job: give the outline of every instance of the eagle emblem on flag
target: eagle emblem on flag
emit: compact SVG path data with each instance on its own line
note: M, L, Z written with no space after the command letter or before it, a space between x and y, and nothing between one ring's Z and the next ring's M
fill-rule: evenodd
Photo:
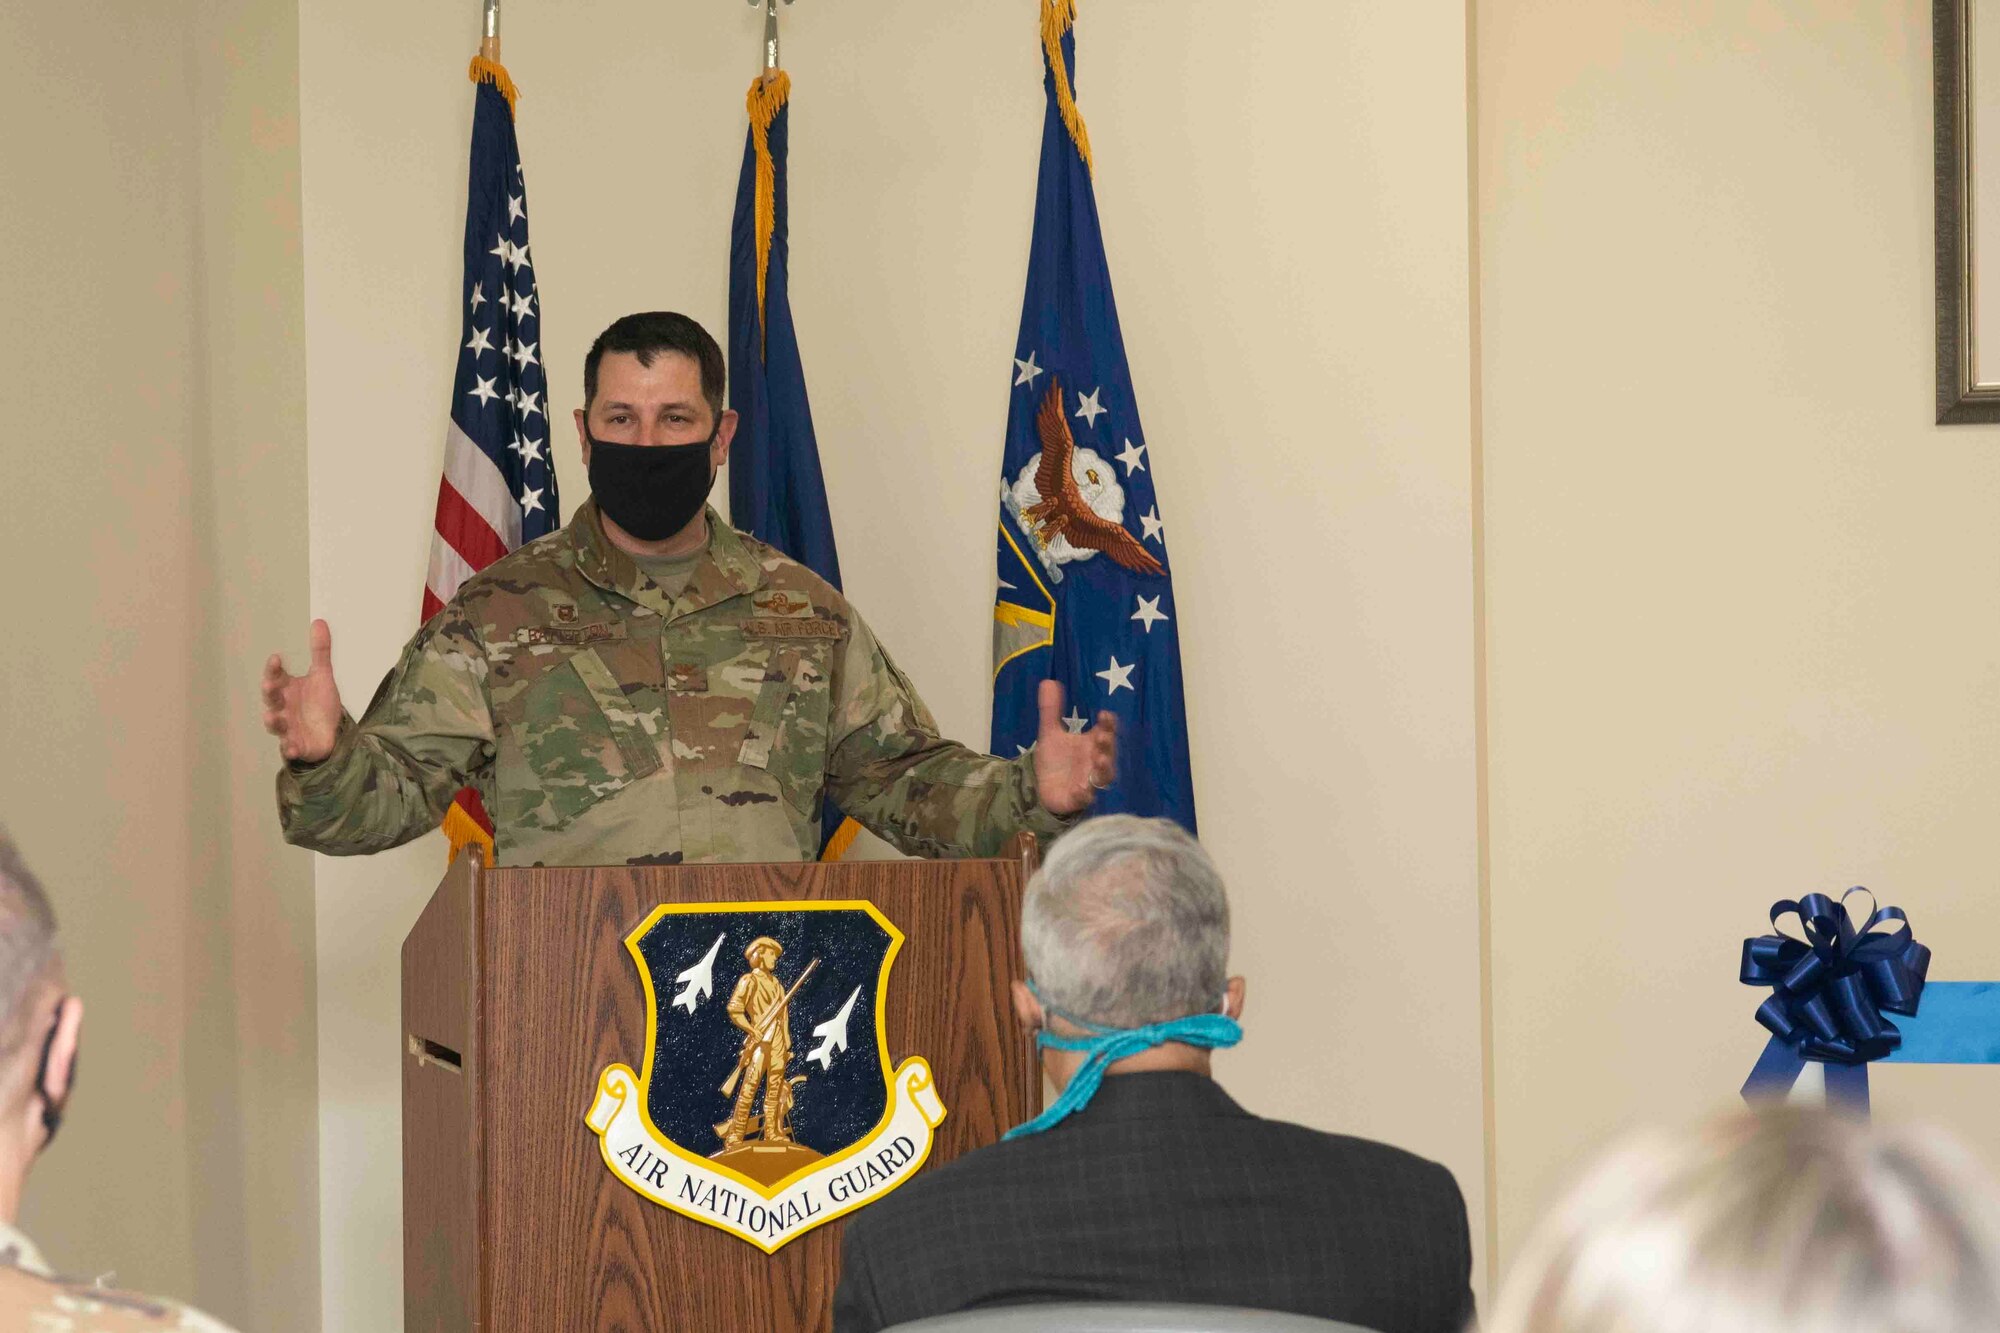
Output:
M1102 552L1118 565L1138 573L1157 576L1166 572L1158 559L1145 550L1123 523L1124 493L1112 464L1092 450L1079 451L1064 415L1060 379L1054 376L1036 419L1042 449L1028 465L1010 495L1017 519L1036 541L1051 576L1060 581L1059 565Z

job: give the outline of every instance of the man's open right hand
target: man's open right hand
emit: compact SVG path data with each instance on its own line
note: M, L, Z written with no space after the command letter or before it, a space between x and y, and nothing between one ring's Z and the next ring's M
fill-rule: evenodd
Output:
M279 739L280 755L289 762L315 763L325 759L334 749L343 711L332 669L330 631L324 620L314 620L310 632L311 661L306 675L296 677L286 672L280 655L274 653L266 663L262 681L264 728Z

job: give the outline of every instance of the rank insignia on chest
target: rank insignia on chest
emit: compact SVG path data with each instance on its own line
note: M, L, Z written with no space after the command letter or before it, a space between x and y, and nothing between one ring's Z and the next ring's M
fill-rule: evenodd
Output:
M669 689L675 692L705 692L709 689L707 668L698 664L688 663L669 664L667 675Z
M934 1130L946 1114L925 1059L913 1055L891 1068L883 1012L891 966L904 941L901 933L869 902L668 904L655 909L625 939L646 993L647 1035L641 1075L622 1063L604 1068L586 1120L599 1137L604 1164L626 1185L660 1205L731 1233L769 1253L814 1227L879 1199L911 1178L929 1155Z

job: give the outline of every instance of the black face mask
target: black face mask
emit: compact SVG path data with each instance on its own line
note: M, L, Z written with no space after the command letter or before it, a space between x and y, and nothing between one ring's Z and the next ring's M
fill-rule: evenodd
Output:
M642 541L657 542L676 535L702 511L715 479L708 459L720 424L719 417L716 430L704 441L681 445L647 446L605 442L590 436L591 450L588 473L592 491L601 512L629 534Z
M44 1043L35 1082L35 1089L43 1099L42 1121L46 1132L42 1147L44 1151L52 1143L60 1127L69 1093L74 1087L78 1057L72 1056L69 1086L61 1098L51 1097L48 1092L49 1066L55 1038L59 1029L68 998L66 995L58 1004L56 1014Z

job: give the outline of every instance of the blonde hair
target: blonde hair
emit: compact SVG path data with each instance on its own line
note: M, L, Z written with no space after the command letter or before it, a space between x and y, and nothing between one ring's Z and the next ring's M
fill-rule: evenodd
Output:
M2000 1229L1989 1180L1952 1139L1935 1131L1890 1130L1823 1110L1781 1107L1722 1116L1691 1132L1648 1131L1629 1137L1596 1164L1535 1231L1504 1285L1485 1333L1993 1333L2000 1328Z

